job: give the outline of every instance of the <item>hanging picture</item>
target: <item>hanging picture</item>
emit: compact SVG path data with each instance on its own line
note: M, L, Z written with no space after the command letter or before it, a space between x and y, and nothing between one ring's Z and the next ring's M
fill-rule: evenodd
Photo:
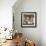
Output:
M37 13L35 12L21 12L21 27L36 27L37 25Z

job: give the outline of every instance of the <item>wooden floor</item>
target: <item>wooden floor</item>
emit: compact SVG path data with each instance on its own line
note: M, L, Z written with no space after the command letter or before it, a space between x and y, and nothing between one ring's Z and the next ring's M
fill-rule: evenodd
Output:
M11 40L6 40L6 42L5 42L1 45L0 46L16 46L15 41L15 39Z

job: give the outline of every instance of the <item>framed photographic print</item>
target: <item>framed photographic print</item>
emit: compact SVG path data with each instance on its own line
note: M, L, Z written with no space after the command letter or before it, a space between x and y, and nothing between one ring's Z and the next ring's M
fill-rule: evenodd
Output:
M37 13L35 12L21 12L21 27L36 27L37 25Z

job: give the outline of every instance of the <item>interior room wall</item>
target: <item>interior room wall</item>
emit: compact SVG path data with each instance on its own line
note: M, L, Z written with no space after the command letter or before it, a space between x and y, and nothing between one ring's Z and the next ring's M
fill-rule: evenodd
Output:
M29 39L34 40L36 45L37 46L41 46L41 32L40 34L41 30L41 1L39 0L23 0L22 4L21 2L19 6L18 4L18 6L13 8L14 15L14 19L15 23L14 21L15 26L15 30L18 30L18 32L22 32L23 34L24 39L27 39L25 38ZM21 25L21 12L37 12L37 27L35 28L22 28ZM16 6L15 4L14 6Z
M13 15L12 12L12 7L16 1L17 0L0 0L0 31L1 35L0 33L0 38L6 38L4 37L9 35L10 37L10 31L9 33L8 29L6 33L3 28L4 28L4 27L9 29L10 30L11 30L13 25L11 24L13 23L12 16ZM7 38L9 38L8 36ZM1 27L2 27L2 28L1 29Z
M25 39L27 37L29 39L33 39L35 41L36 45L37 46L46 46L46 20L45 22L46 18L46 0L23 0L21 4L20 2L20 5L19 5L15 4L13 8L14 15L15 23L14 21L15 26L15 30L18 30L18 32L22 32ZM37 14L37 27L35 28L21 28L21 12L35 12L36 10ZM17 7L15 6L17 5Z
M41 3L41 25L40 23L41 27L41 34L42 46L46 46L46 0L42 0Z
M12 7L16 1L17 0L0 0L0 27L6 27L10 29L12 29L12 14L13 16L12 11Z

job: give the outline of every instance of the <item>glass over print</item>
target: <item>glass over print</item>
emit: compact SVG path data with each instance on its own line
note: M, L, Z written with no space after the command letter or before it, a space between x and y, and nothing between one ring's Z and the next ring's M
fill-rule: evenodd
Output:
M22 12L21 15L21 27L36 27L37 22L35 21L37 20L36 17L37 19L36 15L37 17L36 12Z

